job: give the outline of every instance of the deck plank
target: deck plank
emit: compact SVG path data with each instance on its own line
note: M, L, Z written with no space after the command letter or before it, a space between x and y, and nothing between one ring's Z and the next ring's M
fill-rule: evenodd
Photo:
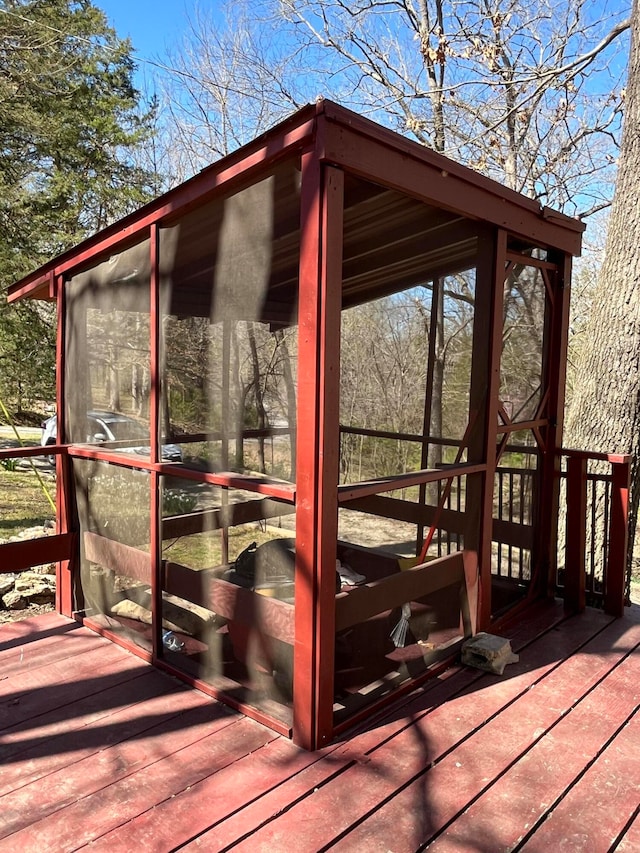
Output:
M640 781L638 777L638 756L640 752L640 718L637 700L634 715L615 736L612 741L551 812L544 823L522 849L528 853L553 848L564 853L580 853L586 849L593 853L607 853L637 810L640 797ZM606 698L608 708L613 697L616 705L621 697L609 694ZM639 670L636 666L633 676L639 684Z
M203 833L243 808L249 803L275 789L285 781L318 762L318 756L295 747L290 741L280 738L266 745L258 752L250 753L157 806L142 813L126 825L126 832L115 829L92 844L92 853L129 853L133 848L140 853L188 848L190 841L199 847ZM206 850L221 849L222 841L214 831L213 836L206 836ZM239 837L253 829L250 824L240 830Z
M234 850L276 850L295 829L297 850L319 850L376 810L387 798L423 772L425 766L447 754L472 731L520 695L527 693L532 683L547 669L555 667L567 651L575 651L598 630L609 625L611 620L593 611L589 619L567 621L562 633L548 632L539 638L535 657L524 658L511 677L503 680L466 668L434 690L406 702L387 723L353 737L340 749L331 751L324 761L299 774L284 785L229 819L227 825L219 825L192 848L203 848L215 838L216 845L231 844L243 826L259 827L244 844L237 845ZM283 802L296 804L276 819L271 819L281 811ZM309 815L331 815L331 821L310 820ZM369 839L363 839L361 847L351 849L368 849ZM392 830L391 843L398 838Z
M40 642L46 637L61 634L78 626L76 622L55 612L50 612L43 614L12 622L4 623L0 628L0 653L23 642Z
M49 713L57 708L71 705L77 701L109 686L134 679L146 670L147 664L132 654L123 654L122 650L106 640L105 643L72 657L68 662L63 656L45 666L28 670L22 675L18 673L0 681L0 732L4 729L26 721L43 713Z
M410 839L410 845L405 849L417 849L430 841L443 830L541 738L545 742L553 728L569 709L607 674L614 662L633 648L638 639L635 630L627 632L626 645L617 625L611 624L577 653L552 669L493 720L486 724L389 801L367 820L354 827L353 831L337 849L357 849L357 844L371 844L370 850L386 849L383 845L398 844L398 839ZM492 838L487 847L478 849L499 850ZM611 644L620 643L620 650L611 651Z
M70 708L65 706L50 716L45 715L32 722L36 725L33 729L20 725L0 734L0 758L3 768L0 784L0 809L2 802L1 796L83 760L107 748L131 739L137 738L163 724L168 726L171 720L177 727L183 724L182 715L187 711L202 707L209 708L211 701L186 687L171 683L161 674L150 668L140 678L87 697ZM222 717L232 714L219 705L219 712Z
M637 708L637 698L627 689L630 679L640 679L640 658L634 655L626 658L602 680L549 731L534 744L530 751L493 784L428 848L435 853L449 853L462 849L473 840L491 850L511 850L530 833L536 832L528 850L561 849L553 839L569 839L568 825L584 841L585 833L592 837L601 832L602 822L596 816L599 809L591 797L601 797L598 787L593 785L594 779L582 785L583 774L589 773L589 764ZM616 788L614 796L620 797L620 808L616 804L608 824L611 835L604 846L567 846L567 850L608 850L638 805L638 788L629 784L632 774L626 781L627 792ZM571 790L569 802L574 804L573 791L582 791L583 799L569 820L554 819L556 809L565 814L566 790ZM628 760L621 765L621 769L630 771ZM637 765L637 753L630 759ZM612 804L610 795L605 802ZM631 734L625 741L629 746ZM637 727L632 734L637 737Z
M171 725L169 741L162 726L147 736L114 746L85 761L77 763L47 778L47 788L43 793L43 779L37 785L38 804L34 803L35 791L29 786L18 791L8 815L3 811L2 822L8 825L7 840L15 850L24 849L74 849L125 823L142 812L171 797L248 751L258 749L278 736L254 721L242 717L213 719L210 709L201 707L183 716L181 729ZM219 730L224 725L224 736Z
M614 849L616 853L636 853L640 848L640 804L636 809L635 815L630 825L626 827L622 837ZM638 780L637 765L634 778Z
M94 632L76 623L72 622L51 631L35 643L24 638L15 638L13 646L0 651L0 678L5 679L15 673L20 674L22 679L28 671L48 666L60 659L61 644L64 644L64 658L68 660L76 655L83 654L94 649L103 647L102 638Z
M327 782L328 771L334 774L360 758L360 750L355 752L347 745L335 744L313 755L298 750L290 744L279 742L262 751L260 762L247 758L196 785L150 811L142 814L127 824L126 840L122 839L117 829L92 845L92 849L128 852L131 844L141 850L164 848L146 847L149 838L172 839L175 844L188 844L192 838L193 849L210 849L211 835L197 836L215 826L214 836L216 848L241 838L253 823L262 819L260 812L271 815L270 808L277 809L300 789L305 793ZM429 682L413 695L412 703L425 714L424 695L427 691L431 693L430 707L483 676L480 672L455 666L438 681ZM529 630L516 630L513 635L526 641L557 624L565 618L562 607L546 607L534 615ZM242 809L259 800L261 806L251 815ZM397 712L387 710L380 717L397 719ZM330 766L319 763L323 756L330 756ZM226 791L224 799L217 796L221 785ZM406 720L398 719L398 728L406 728ZM250 789L242 780L246 776L252 779ZM373 734L372 743L379 744L379 735ZM203 801L209 803L205 811L198 807ZM287 781L292 788L285 790L281 787ZM453 682L448 681L450 675L456 677Z
M100 637L60 617L29 620L29 628L0 629L0 733L0 851L70 851L84 848L112 853L182 850L297 852L326 850L367 851L468 850L497 851L523 847L532 853L561 850L557 838L567 839L567 851L616 849L621 853L640 849L637 785L639 766L640 607L619 621L592 610L567 618L558 607L539 607L506 633L522 657L499 677L458 666L452 667L319 752L307 753L255 722L225 708ZM3 661L12 667L4 678Z

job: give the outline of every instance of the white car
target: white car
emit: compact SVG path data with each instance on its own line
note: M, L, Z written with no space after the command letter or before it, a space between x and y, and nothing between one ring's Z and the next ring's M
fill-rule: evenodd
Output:
M140 423L124 415L108 411L88 411L87 416L87 431L86 442L91 443L99 443L115 441L140 441L146 443L130 447L122 448L123 452L134 453L145 455L149 455L149 433ZM41 424L42 432L40 443L43 447L57 443L57 416L53 415ZM162 446L162 461L169 462L182 462L182 453L180 447L174 444L168 444Z

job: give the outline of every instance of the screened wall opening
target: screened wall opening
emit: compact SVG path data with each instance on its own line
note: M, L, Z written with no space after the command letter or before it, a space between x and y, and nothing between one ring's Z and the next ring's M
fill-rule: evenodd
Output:
M97 444L119 453L133 454L148 459L150 448L149 403L151 370L150 359L150 244L148 239L103 257L85 270L70 277L66 284L66 331L65 418L66 440L78 444Z
M172 664L242 704L256 706L290 727L293 684L293 662L295 575L295 508L290 504L245 491L166 476L161 481L162 511L161 533L163 574L162 593L163 656Z
M340 426L338 540L337 557L342 576L341 591L336 600L335 677L335 719L339 722L429 669L469 632L467 603L462 593L466 482L462 470L446 478L444 469L466 464L473 454L472 439L480 424L476 412L470 411L478 230L471 222L388 189L346 177L344 201L342 307L340 345ZM460 551L460 559L442 566L432 562ZM385 488L385 481L399 479L396 489Z
M297 354L297 298L300 203L300 165L296 162L284 164L256 182L204 205L159 230L162 389L160 415L161 442L172 441L180 447L184 464L197 470L249 472L266 474L293 482L295 471Z

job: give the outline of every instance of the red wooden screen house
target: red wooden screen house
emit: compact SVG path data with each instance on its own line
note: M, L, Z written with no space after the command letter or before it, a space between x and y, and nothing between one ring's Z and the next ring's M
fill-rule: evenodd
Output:
M58 486L57 536L4 549L4 566L36 565L43 554L58 560L58 609L309 749L315 749L438 671L457 655L465 638L523 617L530 602L564 589L568 608L596 602L616 614L622 611L629 459L561 450L571 263L580 250L583 225L328 101L320 100L183 184L55 259L13 286L8 298L56 300L58 314L57 443L46 450L55 456ZM586 495L598 478L610 500L602 570L592 567ZM597 475L587 467L594 461L608 469Z

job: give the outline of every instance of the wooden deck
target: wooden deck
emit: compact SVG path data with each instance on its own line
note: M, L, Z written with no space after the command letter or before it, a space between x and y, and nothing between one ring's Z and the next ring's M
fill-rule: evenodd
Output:
M170 851L323 851L501 851L640 851L640 608L635 606L618 621L592 610L568 619L556 605L542 607L509 635L521 658L499 677L456 666L350 736L315 754L305 753L261 725L228 710L75 623L53 614L0 627L0 850L5 851Z

